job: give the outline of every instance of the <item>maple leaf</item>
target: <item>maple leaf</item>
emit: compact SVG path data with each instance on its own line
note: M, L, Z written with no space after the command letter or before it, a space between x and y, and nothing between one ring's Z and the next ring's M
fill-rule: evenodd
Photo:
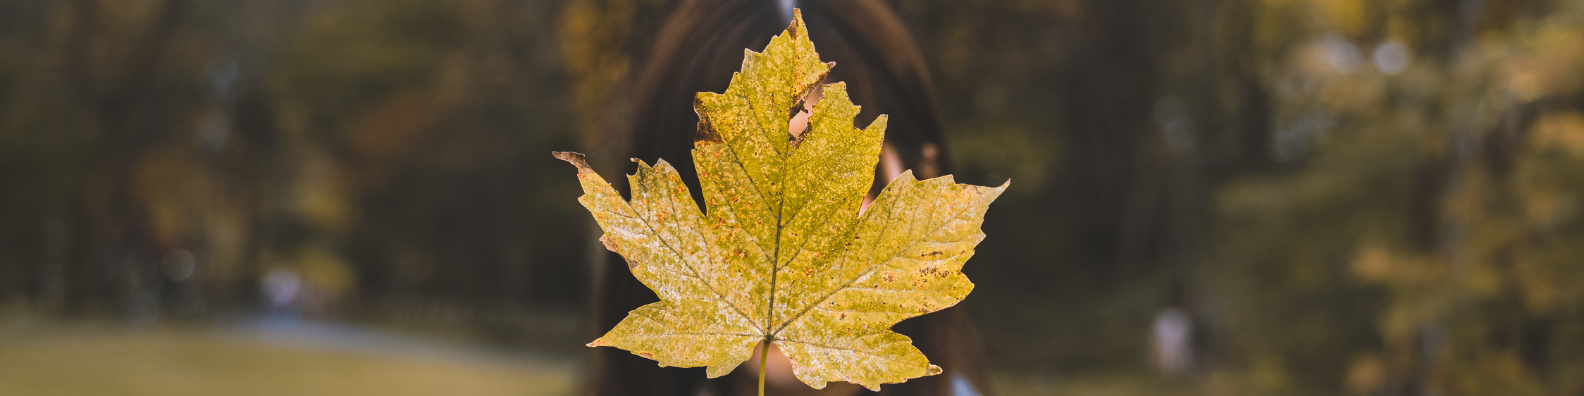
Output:
M632 273L662 300L639 308L590 346L614 346L657 361L663 366L706 367L709 378L725 375L750 357L757 342L769 341L786 353L799 380L817 389L832 381L847 381L875 390L881 385L941 373L906 337L888 329L897 322L957 304L974 288L960 270L984 236L980 229L987 206L1006 188L956 184L950 175L919 182L907 171L888 185L860 215L861 203L873 181L887 118L883 115L861 130L852 124L860 109L849 100L843 82L819 86L833 64L822 63L807 36L799 11L790 26L760 53L749 52L725 93L698 93L694 106L701 120L693 154L708 213L701 213L676 170L662 159L652 166L640 161L637 173L628 176L632 199L626 200L586 164L581 153L555 152L556 157L575 164L584 194L578 200L592 212L603 231L602 244L626 258ZM802 134L788 133L789 119L804 107L803 99L814 89L824 90Z

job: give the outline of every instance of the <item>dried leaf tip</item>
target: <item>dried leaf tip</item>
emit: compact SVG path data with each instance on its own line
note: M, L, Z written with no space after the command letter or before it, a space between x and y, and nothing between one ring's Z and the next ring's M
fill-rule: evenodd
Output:
M789 37L794 39L798 38L798 34L802 29L803 20L801 14L801 10L798 8L792 8L793 19L787 28L786 31Z
M593 171L591 167L586 162L584 154L567 151L557 151L552 153L555 158L571 163L578 168L579 173L592 173Z

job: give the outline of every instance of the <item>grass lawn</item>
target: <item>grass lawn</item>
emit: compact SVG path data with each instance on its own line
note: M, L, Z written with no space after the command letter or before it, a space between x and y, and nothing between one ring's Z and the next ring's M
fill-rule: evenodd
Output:
M574 385L576 362L551 363L415 354L392 354L267 342L216 330L160 327L135 330L116 328L45 328L0 331L0 395L381 395L571 395Z
M443 395L452 396L481 395L548 396L573 394L582 364L575 359L507 354L486 346L452 343L434 339L394 335L364 328L337 326L326 329L267 331L270 327L160 326L132 330L122 326L74 324L0 329L0 395L156 395L160 396L209 395L322 395L355 396ZM1278 379L1261 380L1259 376L1212 374L1174 380L1145 372L1056 376L1002 373L991 376L1000 396L1234 396L1279 394Z

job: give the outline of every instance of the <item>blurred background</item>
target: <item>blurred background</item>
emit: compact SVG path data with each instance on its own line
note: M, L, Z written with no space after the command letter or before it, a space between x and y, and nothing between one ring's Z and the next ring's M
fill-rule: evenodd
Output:
M922 49L940 91L958 180L981 185L1016 180L987 216L985 240L965 270L979 287L964 303L984 341L997 392L1004 395L1584 395L1584 2L1573 0L981 0L892 1ZM605 136L625 127L628 96L664 17L683 0L0 0L0 394L370 394L574 394L592 330L586 321L594 223L579 205L573 168L550 157L552 149L611 154Z

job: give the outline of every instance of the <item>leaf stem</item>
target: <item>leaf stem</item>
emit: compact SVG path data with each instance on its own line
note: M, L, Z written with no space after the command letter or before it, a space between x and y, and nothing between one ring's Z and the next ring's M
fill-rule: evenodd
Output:
M758 396L765 396L765 385L766 365L768 353L768 349L770 342L768 337L762 342L762 347L760 361L760 369L758 381Z

